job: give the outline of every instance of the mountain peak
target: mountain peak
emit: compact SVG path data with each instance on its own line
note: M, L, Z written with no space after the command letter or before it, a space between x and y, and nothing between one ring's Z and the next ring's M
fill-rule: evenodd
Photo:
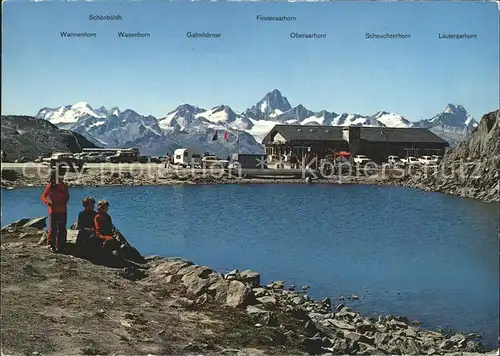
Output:
M462 113L467 114L467 112L465 108L461 105L456 105L449 103L446 107L443 112L445 113L452 114L458 114Z
M383 115L387 115L392 114L386 111L379 111L377 112L372 116L377 117L379 117Z
M118 107L113 107L113 108L109 110L109 114L111 115L120 116L122 112L121 111Z
M92 106L87 102L79 102L77 103L72 105L71 108L74 109L83 108L87 108L91 110L93 110Z
M192 115L196 115L200 113L205 111L206 110L195 106L187 103L183 103L167 114L168 115L176 113L183 114Z
M259 102L249 109L247 110L246 114L251 117L258 119L268 119L276 116L292 108L286 97L285 98L277 88L266 94Z
M446 106L443 112L439 113L430 119L418 121L415 125L419 127L432 128L440 130L447 130L451 132L467 132L471 129L477 126L477 122L467 111L462 105L456 105L451 103Z
M283 96L281 92L277 89L274 89L266 94L261 100L262 101L266 100L279 105L284 105L283 109L287 106L291 106L288 101L286 97Z

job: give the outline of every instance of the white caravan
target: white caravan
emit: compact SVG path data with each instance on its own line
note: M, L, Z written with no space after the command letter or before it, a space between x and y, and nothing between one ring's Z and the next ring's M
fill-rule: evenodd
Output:
M190 149L186 148L182 148L180 149L176 149L174 152L174 165L179 165L183 167L188 167L186 166L194 167L201 166L201 154L199 154Z

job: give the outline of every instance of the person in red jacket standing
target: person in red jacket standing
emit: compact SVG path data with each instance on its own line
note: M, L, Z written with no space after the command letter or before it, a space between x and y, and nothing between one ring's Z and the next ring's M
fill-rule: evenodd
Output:
M49 249L53 252L60 252L64 250L65 246L67 232L66 228L67 218L67 205L69 201L69 191L67 185L63 182L62 177L57 170L53 170L51 173L50 181L44 190L41 196L41 201L48 206L50 225L48 239L48 243Z

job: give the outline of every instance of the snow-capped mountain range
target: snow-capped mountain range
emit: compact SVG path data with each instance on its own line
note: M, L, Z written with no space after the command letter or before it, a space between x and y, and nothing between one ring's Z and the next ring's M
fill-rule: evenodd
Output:
M183 104L159 118L149 115L142 115L130 109L122 111L116 107L109 109L103 106L97 109L85 102L54 108L42 108L35 117L47 120L61 128L70 129L84 135L92 142L105 147L125 147L134 146L139 147L144 154L153 155L161 155L180 147L190 147L204 152L208 151L224 157L228 154L237 150L242 153L263 153L261 141L275 124L290 124L336 126L370 126L407 128L412 127L425 127L453 143L468 134L478 124L461 105L448 104L442 112L429 119L412 122L401 115L385 111L380 111L372 115L349 113L338 114L327 110L313 111L300 104L293 108L287 98L283 96L279 90L275 89L267 94L253 106L243 112L237 112L227 105L219 105L209 110L188 104ZM213 140L215 130L228 131L229 137L227 143L220 134L218 140Z

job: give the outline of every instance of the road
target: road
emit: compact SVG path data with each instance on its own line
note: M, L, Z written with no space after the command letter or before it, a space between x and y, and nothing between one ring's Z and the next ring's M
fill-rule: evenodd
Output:
M146 169L150 168L157 169L164 167L164 164L152 163L135 163L131 164L125 163L118 164L110 163L86 163L84 167L87 169L117 170L121 168L124 170L129 169ZM9 169L20 170L23 168L35 169L48 168L46 164L30 162L26 163L12 163L2 163L1 165L2 169Z
M84 170L111 172L120 172L141 171L145 173L150 172L156 173L158 172L163 173L167 171L163 164L153 163L123 163L119 164L107 163L88 163L84 165ZM273 169L262 169L257 168L253 169L242 169L242 175L253 176L272 176L277 177L281 176L285 177L300 177L302 174L302 170L298 169L287 169L283 170ZM19 172L37 170L44 171L49 168L46 164L30 162L28 163L2 163L1 166L2 170L5 169L14 170ZM186 168L170 168L169 171L181 174L186 174L190 172L196 174L211 173L220 174L221 170L217 168L210 168L204 169L198 168L194 169Z

